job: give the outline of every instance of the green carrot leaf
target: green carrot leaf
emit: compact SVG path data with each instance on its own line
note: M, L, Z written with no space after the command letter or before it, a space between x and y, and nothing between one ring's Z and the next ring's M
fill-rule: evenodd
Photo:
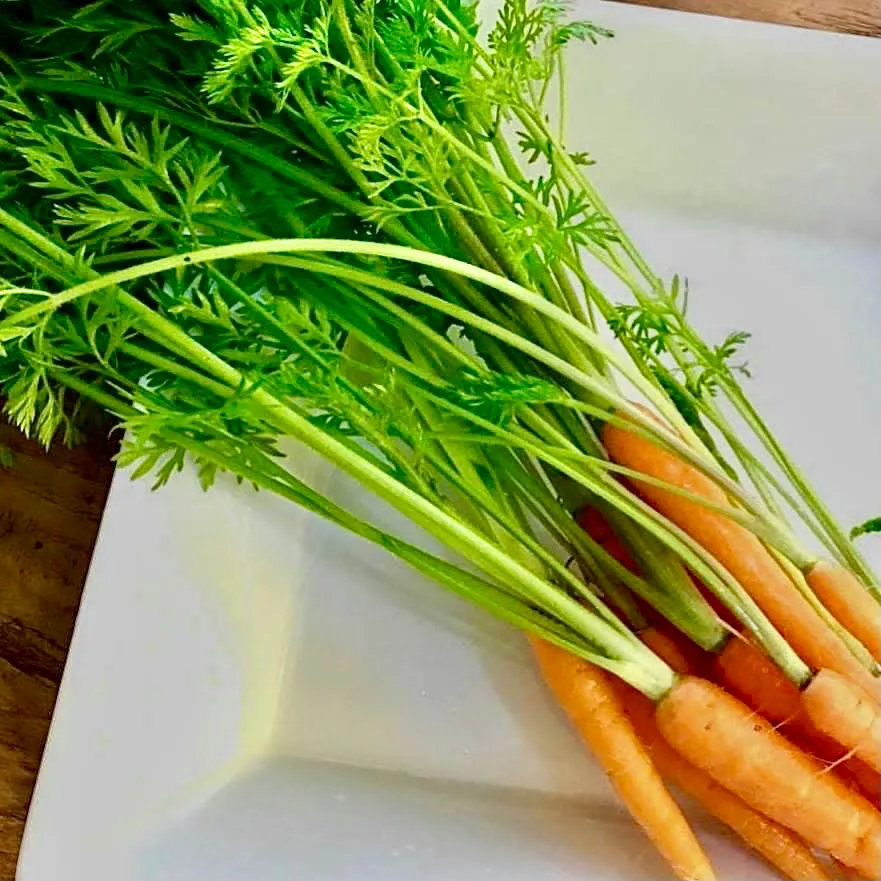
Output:
M553 44L557 48L562 48L571 41L589 42L595 46L603 39L610 39L614 37L614 32L608 29L589 21L576 21L561 25L554 29L551 39Z
M449 401L500 427L508 427L521 407L529 407L541 404L558 403L566 397L558 386L540 377L498 372L478 373L468 370L461 370L443 393Z
M850 531L849 535L852 541L861 536L873 533L881 533L881 517L872 518L854 527Z

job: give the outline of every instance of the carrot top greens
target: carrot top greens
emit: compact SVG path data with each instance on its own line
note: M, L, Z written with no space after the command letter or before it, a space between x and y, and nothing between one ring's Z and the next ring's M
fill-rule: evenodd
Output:
M636 597L651 604L701 647L718 647L726 630L688 577L687 566L730 608L796 683L809 671L724 566L631 491L597 437L603 422L623 421L717 480L732 502L723 510L803 570L817 558L795 538L788 517L803 519L827 550L878 592L868 566L751 404L740 382L742 332L708 345L687 320L685 285L658 279L585 175L591 157L567 148L550 111L565 121L564 57L567 46L610 37L601 26L566 20L564 3L508 0L489 31L480 33L476 4L437 0L202 1L197 4L98 2L85 7L56 1L11 8L0 59L0 277L0 382L10 419L47 445L57 434L75 440L79 407L90 400L114 414L128 431L120 461L163 485L190 458L207 488L220 470L280 494L381 545L440 582L515 624L588 658L656 698L671 688L674 673L632 635L643 619ZM351 514L294 476L277 449L281 437L293 437L320 453L441 541L466 564L440 559ZM570 513L585 502L606 510L641 561L642 577L629 573L577 527ZM633 387L670 425L661 425L626 399ZM744 441L723 414L731 405L754 435ZM615 292L604 292L595 281L601 270L616 278ZM561 563L566 554L577 561L583 580ZM750 441L769 454L764 465Z

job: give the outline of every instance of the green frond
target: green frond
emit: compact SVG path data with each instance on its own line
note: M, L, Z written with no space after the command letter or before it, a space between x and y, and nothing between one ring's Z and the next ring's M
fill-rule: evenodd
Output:
M186 42L202 42L215 45L222 45L223 41L216 28L208 21L185 14L173 13L168 18L177 30L177 35Z
M260 13L254 22L240 27L233 38L228 40L217 52L213 69L205 75L203 82L203 90L210 103L220 103L229 97L238 85L238 79L248 70L257 54L274 45L274 37L272 27L264 14Z

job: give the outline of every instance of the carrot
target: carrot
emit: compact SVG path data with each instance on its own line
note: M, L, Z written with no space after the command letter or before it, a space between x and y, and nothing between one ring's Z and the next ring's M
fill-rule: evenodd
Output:
M845 675L872 695L877 682L870 672L855 658L846 645L822 620L757 537L729 518L670 491L638 481L640 494L658 510L687 533L717 559L753 598L794 650L814 669L828 668ZM731 505L721 487L696 469L642 436L608 423L603 428L602 438L609 455L617 463L677 487L721 506Z
M621 691L625 708L637 732L645 744L663 778L691 797L709 813L727 826L751 848L792 881L822 881L831 877L807 845L793 832L761 814L686 760L661 737L654 719L651 702L634 690L622 684Z
M874 804L881 804L881 778L879 774L854 755L840 762L835 769L856 787Z
M824 734L812 721L803 705L801 692L759 647L746 637L733 637L727 641L721 652L713 656L712 677L750 707L784 730L788 738L810 753L835 766L835 771L861 790L863 794L875 800L881 787L881 776L863 761L848 755L853 743L839 744L827 730ZM639 635L643 642L679 673L693 673L701 668L703 653L689 642L660 625L651 625L640 631ZM590 507L579 512L578 521L594 539L623 563L629 554L601 513ZM633 562L633 571L639 575L638 567Z
M812 721L802 703L802 694L769 657L747 637L735 636L727 641L722 650L713 657L711 671L713 680L721 684L751 708L785 731L788 738L808 752L835 766L835 770L863 793L875 801L881 788L881 778L875 770L857 757L848 755L853 743L839 744L829 731L823 732ZM679 673L693 673L701 669L703 653L686 640L658 625L651 625L638 633L643 642ZM578 515L579 522L598 543L609 549L617 542L623 548L611 527L600 512L586 507Z
M673 869L678 878L688 881L713 881L715 875L711 865L679 807L665 786L648 753L633 729L607 674L598 668L544 641L532 639L533 648L541 671L549 687L610 778L629 811Z
M839 874L840 879L844 879L844 881L853 881L851 880L857 877L845 866L838 861L833 859L832 862Z
M655 624L641 629L638 634L643 642L678 672L692 672L698 668L703 652L690 641L671 631L665 625ZM640 568L625 545L618 537L602 513L594 508L587 506L577 512L575 516L578 523L587 533L615 559L637 576L641 575Z
M702 665L702 652L691 642L670 631L661 625L651 625L639 631L638 635L642 641L646 645L675 671L682 674L697 671Z
M849 746L841 744L827 732L822 731L814 722L805 705L808 688L803 694L758 647L748 639L733 637L713 660L711 678L784 732L789 739L808 752L835 766L835 771L860 789L863 794L876 802L881 786L881 776L856 756L849 756Z
M809 717L818 729L832 737L877 771L881 771L881 713L875 701L847 679L830 670L821 670L813 678L802 694L802 703Z
M612 529L605 517L595 509L588 506L578 511L575 516L576 521L587 534L598 544L602 546L611 557L634 574L639 574L639 569L628 549Z
M578 510L574 515L576 521L582 529L598 543L606 547L611 540L617 540L617 536L603 514L589 504Z
M830 561L821 560L804 573L809 586L834 617L864 645L876 660L881 659L881 606L858 579L848 570Z
M812 723L801 703L800 692L768 657L749 641L735 637L728 641L724 650L714 657L713 668L723 671L722 682L732 684L737 695L749 706L788 732L787 737L809 752L834 765L834 772L846 780L874 803L878 803L881 779L877 773L857 757L848 757L845 749L832 739L824 736ZM655 626L651 626L640 631L641 640L679 674L691 673L702 666L688 650L691 644ZM657 752L652 739L646 739L655 725L640 727L640 720L633 718L635 727L651 752L662 775L668 781L686 791L711 813L741 834L740 830L677 777L675 769ZM645 707L645 700L632 689L622 684L621 689L625 706L630 716L632 702L639 698ZM771 855L765 854L760 840L752 845L787 875L787 871ZM814 875L790 875L790 877L810 878ZM692 767L680 757L679 761L688 768ZM703 773L693 768L694 774Z
M641 630L638 634L642 642L646 645L676 672L682 674L694 673L700 664L689 650L690 643L684 644L672 634L663 629L658 625L651 625Z
M798 687L785 676L776 664L749 639L739 635L729 639L721 651L714 657L712 678L757 712L776 725L784 724L799 729L807 718L801 703L801 695Z
M881 873L881 817L871 804L833 775L823 773L823 766L797 748L767 722L721 688L705 680L690 676L682 678L656 706L655 719L663 738L684 757L762 814L795 832L813 846L823 849L867 878L877 880Z
M709 813L726 825L750 847L792 881L822 880L831 878L808 846L789 830L762 815L686 760L661 737L654 719L651 702L625 683L615 683L625 710L663 778L691 797ZM640 632L641 639L679 674L689 674L694 666L679 640L655 627L649 627Z

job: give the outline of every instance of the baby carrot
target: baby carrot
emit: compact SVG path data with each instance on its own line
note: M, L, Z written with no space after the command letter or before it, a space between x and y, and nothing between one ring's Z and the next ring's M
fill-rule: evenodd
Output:
M712 666L713 678L741 700L773 723L799 727L801 722L806 721L799 688L790 681L766 654L749 638L738 635L730 638L722 650L714 658Z
M587 534L596 542L603 547L610 556L623 566L635 574L639 574L638 567L629 550L614 532L605 517L594 508L586 507L578 511L575 516L576 521Z
M820 670L802 692L802 703L809 717L819 729L836 740L877 771L881 771L881 713L876 702L847 679L830 670Z
M879 749L878 734L866 733L873 723L859 710L861 703L852 697L859 687L847 688L847 680L831 690L838 695L835 712L826 712L823 731L815 724L803 703L803 693L790 681L766 654L746 636L732 636L719 653L711 655L713 679L722 684L737 697L772 723L783 728L790 739L810 753L835 765L835 771L854 784L865 794L874 799L881 785L872 757L860 754ZM642 641L679 673L694 673L702 667L704 654L686 640L658 625L652 625L639 632ZM594 509L583 509L578 516L579 522L597 542L608 548L618 540L605 518ZM818 697L830 691L829 682L836 676L828 671L820 671L826 674L818 684L805 689L804 697L811 701L813 714L824 713L818 704ZM841 705L849 697L849 703Z
M871 804L833 775L823 773L823 766L793 745L766 721L724 690L705 680L690 676L682 678L656 706L655 719L661 734L679 753L756 810L792 830L811 845L824 849L868 879L881 878L881 817Z
M643 628L638 634L643 642L678 672L694 672L700 665L703 654L702 650L688 639L662 624L655 624ZM641 575L640 568L625 545L618 537L602 513L587 505L576 513L575 519L584 531L611 556L635 575Z
M822 881L831 877L809 847L793 832L761 814L685 759L661 737L654 720L651 702L634 690L622 685L622 699L629 717L664 779L691 797L709 813L727 826L751 848L792 881Z
M539 667L547 684L605 771L633 817L643 829L678 877L684 881L713 881L715 875L711 865L677 803L666 788L648 753L633 729L607 674L593 665L544 641L533 639L532 643Z
M804 573L807 583L833 616L865 646L876 660L881 659L881 606L858 579L848 570L830 561L821 560Z
M686 760L661 737L655 721L651 702L624 683L615 683L628 716L664 779L691 797L709 813L727 826L749 846L792 881L822 881L831 877L809 847L793 832L761 814ZM653 627L642 630L639 637L660 657L677 672L684 675L692 672L693 666L677 638Z
M872 695L878 681L853 655L843 641L831 630L803 596L757 537L733 520L696 502L657 486L637 481L640 494L663 514L687 533L717 559L754 599L796 652L814 669L832 669L851 679ZM696 469L640 435L607 423L602 432L603 444L615 462L722 506L730 504L722 488Z
M881 804L881 778L879 774L855 756L851 756L839 763L836 769L849 781L855 786L874 804Z
M789 739L811 754L833 765L836 773L855 785L868 797L876 802L881 788L881 776L855 755L849 755L849 748L816 725L807 710L805 698L810 691L810 686L802 692L786 678L780 669L750 639L732 637L720 653L713 658L711 678L784 732Z
M679 673L695 672L701 668L704 653L686 638L660 625L651 625L642 629L638 634L641 640L645 644L674 670Z

